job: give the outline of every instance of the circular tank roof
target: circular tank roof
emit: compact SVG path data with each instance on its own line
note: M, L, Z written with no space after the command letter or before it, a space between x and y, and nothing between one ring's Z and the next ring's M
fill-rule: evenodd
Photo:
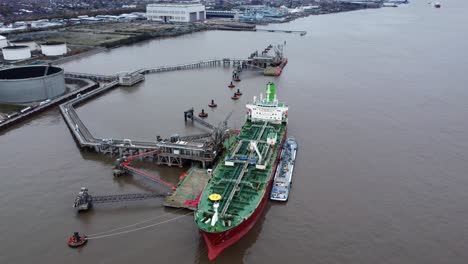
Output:
M53 46L56 45L63 45L66 43L64 42L47 42L40 45L44 45Z
M35 40L36 39L29 38L25 38L23 39L11 40L12 43L21 43L34 42Z
M7 80L11 80L28 79L47 76L55 74L64 70L58 67L52 66L42 65L44 66L32 66L18 67L0 70L0 79Z
M23 45L19 45L15 46L9 46L2 48L8 50L22 49L27 48L29 49L29 46Z

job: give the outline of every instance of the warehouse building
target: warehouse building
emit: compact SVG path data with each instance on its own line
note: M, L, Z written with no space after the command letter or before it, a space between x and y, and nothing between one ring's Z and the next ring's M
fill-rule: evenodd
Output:
M162 3L158 4L148 4L146 9L147 11L146 15L148 20L169 23L167 22L183 23L196 22L200 21L204 21L206 18L205 6L199 3L181 3L177 4L171 3Z

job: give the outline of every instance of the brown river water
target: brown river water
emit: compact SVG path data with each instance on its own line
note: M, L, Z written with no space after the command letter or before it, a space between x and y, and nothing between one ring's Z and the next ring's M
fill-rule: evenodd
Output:
M66 70L106 74L145 67L177 64L212 58L244 57L271 44L286 42L285 50L289 63L280 78L266 77L254 72L245 72L239 87L245 93L237 103L230 100L231 91L227 87L230 69L216 68L148 75L145 82L130 88L117 88L79 107L78 113L96 137L111 138L153 139L158 135L166 137L173 133L194 134L205 130L183 124L183 111L191 107L208 110L208 122L217 123L233 109L230 125L239 129L244 119L245 104L261 91L268 80L277 83L278 97L290 104L288 133L298 140L299 148L290 200L285 204L269 203L264 215L248 235L221 255L214 263L425 263L468 263L468 51L468 2L460 0L444 1L441 9L435 9L422 0L405 6L310 17L267 27L308 31L304 37L295 34L213 31L196 33L175 38L149 41L76 60L63 65ZM163 208L161 199L97 206L90 212L77 214L72 206L75 194L81 186L87 186L92 194L125 193L155 191L159 188L138 177L114 179L111 171L115 157L80 151L56 107L3 133L0 137L0 263L208 263L206 248L190 215L183 216L187 211ZM90 241L85 247L73 250L66 247L66 238L76 230L90 235L158 217L146 224L162 222L179 216L183 217L148 229ZM148 162L138 165L174 183L185 168L159 167ZM206 106L213 97L220 107L213 111Z

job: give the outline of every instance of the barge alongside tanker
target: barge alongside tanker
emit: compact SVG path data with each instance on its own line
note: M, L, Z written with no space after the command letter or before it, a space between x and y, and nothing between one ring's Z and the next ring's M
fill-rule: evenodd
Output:
M296 141L293 137L288 137L283 145L283 149L281 153L280 160L276 172L271 192L270 199L274 201L280 201L284 202L288 200L292 182L292 177L296 155L298 145Z
M254 225L261 216L269 197L271 186L287 131L287 116L288 106L284 103L278 101L276 97L275 85L269 82L266 87L266 99L261 94L259 100L255 96L252 104L247 104L247 119L239 133L228 145L228 149L214 170L211 178L200 197L198 208L195 214L195 221L206 243L208 250L208 259L213 260L224 250L242 238Z

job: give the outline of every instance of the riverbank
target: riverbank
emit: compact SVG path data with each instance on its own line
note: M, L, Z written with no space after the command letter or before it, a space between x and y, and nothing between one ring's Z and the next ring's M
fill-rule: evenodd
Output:
M38 50L32 52L32 58L24 61L19 61L13 64L19 65L45 63L53 63L57 64L61 63L85 56L95 54L105 50L136 43L150 39L172 37L212 29L210 26L203 23L183 24L163 24L145 21L121 23L118 22L90 24L66 27L51 30L28 32L21 33L10 36L10 40L19 41L33 41L39 44L49 42L66 42L69 50L66 56L56 57L51 57L45 56Z
M54 57L49 57L45 56L38 50L32 51L32 58L25 60L12 63L18 65L51 63L59 64L86 56L95 54L106 50L136 43L152 39L174 37L201 31L210 30L245 31L255 31L257 25L285 23L301 18L313 15L320 15L353 11L370 8L378 8L378 6L368 4L346 3L323 3L313 8L306 9L299 12L293 12L282 18L264 18L260 20L250 21L248 23L238 22L231 19L211 19L201 23L179 24L164 24L148 21L118 22L96 23L69 26L41 31L36 30L14 34L10 34L9 41L33 41L39 44L49 42L66 42L69 50L66 56ZM11 64L11 63L0 60L0 63Z

